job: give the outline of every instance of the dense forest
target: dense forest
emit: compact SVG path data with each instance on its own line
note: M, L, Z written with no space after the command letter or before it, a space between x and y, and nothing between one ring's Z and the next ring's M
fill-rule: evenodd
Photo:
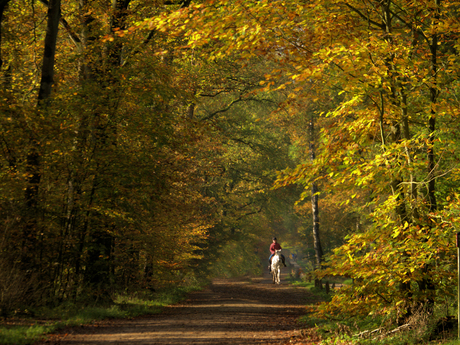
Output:
M316 271L316 280L334 274L354 279L352 287L342 289L316 311L321 316L390 315L403 321L417 310L431 311L456 293L455 233L460 229L458 132L459 94L459 5L456 1L322 0L318 2L255 0L164 1L120 0L106 1L0 0L0 151L1 155L0 204L0 310L5 315L21 304L58 304L68 300L109 300L114 293L150 289L204 277L241 275L264 270L271 236L277 235L284 246L297 249Z

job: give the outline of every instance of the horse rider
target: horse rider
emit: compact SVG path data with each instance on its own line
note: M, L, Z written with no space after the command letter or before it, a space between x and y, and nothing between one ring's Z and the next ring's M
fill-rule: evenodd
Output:
M277 241L277 237L273 237L272 242L269 249L271 253L270 257L269 258L269 264L268 268L270 272L271 270L271 260L276 251L276 250L280 250L282 249L280 245ZM286 267L284 255L280 254L283 265Z

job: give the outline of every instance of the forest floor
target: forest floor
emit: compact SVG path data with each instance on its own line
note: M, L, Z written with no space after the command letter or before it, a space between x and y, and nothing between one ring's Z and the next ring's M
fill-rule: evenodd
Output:
M288 268L283 271L281 285L273 285L268 271L261 278L241 279L215 279L209 287L202 291L191 293L185 301L165 308L162 313L128 320L107 320L84 326L64 329L57 334L52 334L41 344L68 345L159 344L187 344L214 345L235 344L239 345L252 344L313 344L313 339L308 341L302 326L298 322L299 317L306 314L305 306L316 303L319 299L304 288L292 286L286 282Z

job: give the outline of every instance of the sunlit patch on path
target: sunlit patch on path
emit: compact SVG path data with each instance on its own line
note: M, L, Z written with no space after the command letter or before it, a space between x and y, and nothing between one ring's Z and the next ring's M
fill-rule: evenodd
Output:
M125 344L279 344L286 341L298 332L297 318L305 313L305 305L312 302L314 298L304 288L296 288L286 283L286 272L284 272L282 285L273 285L269 273L260 278L249 280L215 280L211 286L203 291L193 293L185 302L166 308L162 314L128 320L105 321L93 325L71 329L67 335L61 335L58 340L61 345L91 344L96 345Z

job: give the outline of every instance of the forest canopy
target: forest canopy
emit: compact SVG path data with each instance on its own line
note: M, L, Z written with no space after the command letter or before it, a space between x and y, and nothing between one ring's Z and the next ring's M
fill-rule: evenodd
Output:
M160 1L153 4L138 0L97 1L43 1L0 0L0 134L1 161L0 198L0 277L17 277L2 289L11 291L11 286L24 286L6 298L41 303L84 297L108 298L117 291L144 289L211 275L258 273L264 267L271 235L283 236L285 245L316 253L317 278L336 274L354 279L353 288L343 289L318 310L321 316L379 313L408 317L416 308L432 309L445 295L454 294L455 235L459 220L458 116L459 13L456 1L318 1ZM0 300L2 311L10 307Z

